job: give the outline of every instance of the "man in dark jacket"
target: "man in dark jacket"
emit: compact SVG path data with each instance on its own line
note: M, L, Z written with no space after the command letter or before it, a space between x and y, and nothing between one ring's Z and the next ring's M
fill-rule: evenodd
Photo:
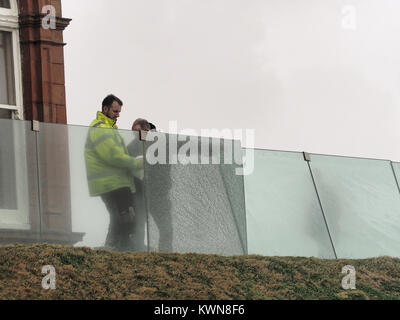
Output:
M135 178L135 183L137 191L134 196L135 222L134 231L132 235L133 245L134 250L139 251L146 251L148 248L145 243L146 223L147 221L148 239L148 243L152 250L156 245L154 242L155 230L149 216L153 219L159 232L158 251L167 253L172 251L173 228L172 224L171 207L171 202L169 192L171 188L170 165L150 165L145 161L145 171L144 186L142 182ZM152 142L141 142L135 139L128 147L129 154L134 157L143 155ZM132 131L157 131L156 127L144 119L137 119L132 126Z

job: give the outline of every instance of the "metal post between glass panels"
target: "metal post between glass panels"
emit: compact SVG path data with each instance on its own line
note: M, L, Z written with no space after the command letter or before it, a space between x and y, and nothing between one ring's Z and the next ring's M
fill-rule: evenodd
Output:
M42 234L43 230L42 223L42 207L41 203L42 203L41 199L42 191L41 193L40 176L40 165L39 144L39 136L40 132L39 125L38 121L32 121L32 130L34 133L36 145L35 151L36 149L36 158L37 176L37 180L38 200L39 219L40 237L41 241L42 239Z
M338 259L337 253L335 248L331 234L329 227L324 210L321 200L318 190L317 184L316 184L312 169L310 164L311 160L311 155L307 153L304 153L305 157L305 161L307 162L310 173L318 200L321 210L321 211L324 221L329 237L332 247L334 254L336 259Z
M400 186L399 181L396 174L394 166L394 163L393 162L389 163L391 164L391 167L393 172L394 178L396 182L397 187L399 191L400 194Z

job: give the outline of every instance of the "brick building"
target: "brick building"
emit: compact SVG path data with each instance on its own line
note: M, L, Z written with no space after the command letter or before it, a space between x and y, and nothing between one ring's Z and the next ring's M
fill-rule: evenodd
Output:
M67 124L65 91L63 30L69 25L70 19L62 18L61 0L0 0L0 119L26 120L24 121L2 121L2 142L0 142L0 160L2 164L0 171L0 243L29 242L48 242L66 244L73 244L81 240L83 234L76 234L72 232L71 220L68 153L67 127L62 125L56 134L36 136L34 132L29 129L27 120L34 120L44 123ZM43 8L50 5L55 9L56 17L55 28L42 28L42 20L49 12L42 13ZM40 149L36 142L40 139ZM40 159L39 165L36 158Z

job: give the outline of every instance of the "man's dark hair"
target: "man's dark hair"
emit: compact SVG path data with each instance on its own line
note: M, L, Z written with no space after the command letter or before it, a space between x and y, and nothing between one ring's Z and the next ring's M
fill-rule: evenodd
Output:
M151 129L151 127L147 120L139 118L140 119L137 119L134 123L132 127L133 128L138 125L141 127L141 130L146 130L150 131Z
M119 98L112 94L110 94L103 100L102 104L102 108L103 110L105 106L106 107L110 108L114 101L115 101L121 106L123 106L123 103Z

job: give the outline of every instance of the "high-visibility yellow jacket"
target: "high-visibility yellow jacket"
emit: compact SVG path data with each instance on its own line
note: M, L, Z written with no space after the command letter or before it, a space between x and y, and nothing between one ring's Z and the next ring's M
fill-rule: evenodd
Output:
M143 168L142 159L134 158L129 155L125 144L117 129L116 123L102 113L98 111L96 120L93 121L89 130L85 150L85 156L87 175L90 195L94 197L116 190L127 187L130 188L132 193L136 192L134 181L134 176L137 176Z

